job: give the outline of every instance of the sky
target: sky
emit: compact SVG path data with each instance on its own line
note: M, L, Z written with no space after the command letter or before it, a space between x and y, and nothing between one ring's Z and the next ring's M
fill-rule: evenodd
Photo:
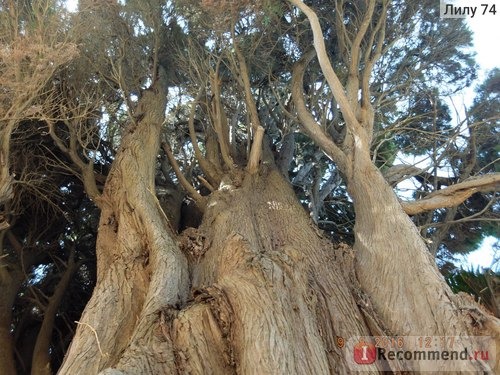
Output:
M500 36L500 0L494 0L482 1L474 0L459 0L452 3L459 6L478 6L475 16L467 19L469 26L474 34L474 48L477 54L476 59L480 67L478 83L486 77L488 71L495 67L500 67L498 47L498 39ZM500 258L500 253L495 254L493 246L497 240L492 237L488 237L483 243L480 249L459 260L466 269L473 267L488 267L492 266L494 258ZM474 95L474 85L456 98L458 105L464 104L471 105ZM487 13L483 16L481 10L480 3L496 4L497 14ZM77 0L67 0L67 9L71 11L76 11L77 7ZM500 260L496 265L495 269L500 271ZM450 4L452 1L444 1Z
M497 3L497 14L495 15L490 14L486 15L477 15L473 18L466 19L469 25L474 34L474 45L477 52L476 58L478 62L483 69L488 70L499 66L498 42L498 38L500 35L500 0L493 1L489 0L490 4ZM486 3L489 1L483 1Z
M470 28L474 34L474 48L477 54L476 59L481 69L479 73L479 81L485 78L488 71L496 67L500 67L500 56L498 48L498 39L500 36L500 1L496 0L491 1L477 1L469 0L469 5L483 3L496 4L497 11L496 15L490 14L478 15L479 9L476 13L475 17L466 19ZM463 259L466 269L468 265L486 267L491 267L495 255L493 245L498 239L489 236L483 243L480 249L471 253ZM500 260L493 269L500 272ZM472 102L472 96L463 98L469 103ZM496 253L496 259L500 259L500 254ZM470 95L474 95L471 91Z

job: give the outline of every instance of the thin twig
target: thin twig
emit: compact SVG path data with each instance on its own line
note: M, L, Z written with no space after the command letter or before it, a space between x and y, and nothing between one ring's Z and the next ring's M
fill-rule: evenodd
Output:
M101 347L97 332L96 331L92 326L86 323L78 321L75 321L76 324L87 326L90 330L94 333L99 351L101 355L101 356L105 356L108 354L103 353Z

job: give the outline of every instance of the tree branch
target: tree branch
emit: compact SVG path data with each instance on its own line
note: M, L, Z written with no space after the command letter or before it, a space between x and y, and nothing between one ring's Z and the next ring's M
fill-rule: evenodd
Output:
M415 176L423 172L423 170L413 165L397 164L399 165L394 165L382 173L387 182L393 187L405 180Z
M373 68L375 64L381 56L384 43L388 1L383 1L383 8L381 12L381 15L370 37L370 40L366 49L365 57L365 61L361 83L362 95L362 105L365 110L371 107L370 102L371 98L370 89L370 80ZM367 122L365 125L369 134L373 134L373 123ZM378 32L378 39L373 56L371 53L375 37Z
M314 11L300 0L288 0L294 5L298 7L307 17L310 23L314 38L314 47L316 51L319 63L331 90L337 101L346 122L349 127L359 128L359 124L353 109L350 103L343 86L335 72L327 55L324 38L318 18ZM356 133L359 134L358 130Z
M402 202L403 210L409 215L413 215L440 208L448 207L452 207L460 204L476 192L497 191L500 187L500 173L495 173L475 177L440 190L433 192L426 197L424 199L412 202Z
M375 5L375 0L369 0L368 8L364 16L360 26L351 46L351 59L349 69L349 77L347 85L347 94L352 103L356 102L358 97L359 83L359 79L358 75L359 71L359 66L361 51L361 43L367 32L374 11ZM369 54L369 51L365 52Z
M260 125L256 130L251 149L248 164L247 169L250 174L253 174L257 172L259 168L259 164L262 152L262 143L264 132L264 128Z
M64 122L69 130L70 138L70 147L67 147L59 136L55 133L54 122L50 119L45 119L48 126L50 136L59 149L67 155L73 163L77 166L81 173L81 178L84 184L85 189L90 199L100 208L100 200L101 194L98 189L95 179L93 166L93 162L86 163L80 158L76 149L76 135L74 127L72 124L68 124L68 121L64 120Z
M49 299L48 303L45 307L44 316L39 333L38 334L33 352L32 365L33 363L34 374L51 374L50 363L50 342L56 316L59 307L62 299L67 289L73 275L77 269L77 263L75 263L75 249L73 244L66 269L63 273L61 278L57 284L54 293Z
M204 87L201 87L195 99L191 104L190 113L188 121L188 127L191 141L196 158L201 168L206 175L208 179L211 183L218 183L220 179L220 174L212 163L203 156L199 147L194 125L194 119L196 111L196 107L204 91Z
M241 52L238 45L235 33L233 27L232 32L234 49L236 53L237 60L239 65L239 73L243 86L245 96L245 100L248 111L250 115L251 125L253 132L258 132L261 125L260 122L256 105L251 90L251 86L249 76L249 71L246 62L245 58Z
M303 82L304 71L307 65L314 55L314 50L310 50L294 65L292 76L292 97L294 101L299 119L304 130L323 151L334 160L342 172L346 173L347 162L345 156L341 150L325 132L321 126L314 119L307 109L304 101Z
M203 211L206 204L206 198L200 195L196 190L190 183L186 178L180 169L178 164L174 156L170 147L167 142L162 142L162 148L165 152L174 171L181 185L194 200L199 208Z
M227 118L222 105L220 87L221 84L219 76L219 68L221 59L220 57L216 64L215 72L210 74L210 80L213 96L212 95L213 100L211 103L212 116L215 132L216 132L222 158L226 167L230 169L234 168L234 163L230 154L228 134L229 134L229 130L227 122Z

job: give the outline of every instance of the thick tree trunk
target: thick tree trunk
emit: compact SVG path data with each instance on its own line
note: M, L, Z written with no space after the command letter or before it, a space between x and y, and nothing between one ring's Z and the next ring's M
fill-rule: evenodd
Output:
M340 343L352 337L370 335L350 289L346 274L341 270L344 254L342 250L335 251L330 243L321 237L279 172L272 170L259 175L244 175L241 186L226 186L211 196L201 229L188 231L182 246L190 264L192 299L185 305L187 276L184 260L177 248L168 238L166 228L150 231L148 223L155 222L153 210L148 220L139 221L143 228L141 232L121 216L117 230L140 235L143 242L155 236L165 238L160 261L150 260L152 282L134 279L130 271L134 264L125 264L114 252L107 260L102 241L110 226L103 215L98 248L100 273L109 274L108 278L100 278L92 299L86 309L76 336L61 370L63 374L93 374L108 367L104 374L131 373L257 374L280 373L348 373L350 365ZM140 275L144 262L142 257L134 272ZM377 368L368 366L366 370L376 373Z
M227 185L211 196L201 230L193 232L184 245L184 255L173 241L166 220L154 195L153 176L164 103L161 94L149 89L141 100L143 120L124 137L106 185L101 204L102 213L97 244L98 278L94 293L84 312L75 337L60 370L61 374L129 373L134 374L161 373L232 373L257 374L274 373L319 374L349 371L349 361L342 348L342 342L354 336L367 336L369 332L349 285L348 276L341 269L345 254L320 236L282 176L275 170L265 171L260 175L241 174L234 186ZM189 283L192 288L192 299L187 303ZM376 367L368 366L366 371L376 373Z
M344 351L339 346L340 340L369 334L362 315L351 293L347 279L341 269L343 262L340 250L335 251L330 243L321 237L289 186L276 169L258 175L245 175L241 186L228 186L212 195L202 226L198 233L200 241L187 248L192 262L191 274L195 301L177 315L169 331L178 353L180 372L227 374L233 373L250 374L311 374L348 373L350 367ZM367 366L366 370L376 372L376 368Z
M187 262L170 236L168 223L154 194L154 167L159 146L160 130L164 118L165 102L164 88L158 82L153 88L144 92L136 112L143 118L136 124L131 124L122 139L122 145L116 157L101 199L102 210L97 243L97 255L98 279L93 295L84 312L75 336L60 370L61 374L95 374L106 367L123 365L137 373L167 373L174 368L173 352L164 339L159 340L152 330L160 308L178 305L186 300L188 287Z
M389 185L371 161L368 153L359 148L354 151L354 172L348 184L349 191L353 199L356 213L355 235L356 269L358 278L363 289L369 296L386 329L394 335L403 336L440 336L444 337L473 335L470 323L457 305L455 297L439 272L416 227L402 208L400 203ZM445 370L450 368L425 367L425 361L413 363L413 370ZM464 362L462 371L479 371L481 368L478 363ZM493 337L496 332L489 332ZM426 365L435 366L434 362ZM451 364L456 369L456 362ZM495 324L499 330L498 320Z

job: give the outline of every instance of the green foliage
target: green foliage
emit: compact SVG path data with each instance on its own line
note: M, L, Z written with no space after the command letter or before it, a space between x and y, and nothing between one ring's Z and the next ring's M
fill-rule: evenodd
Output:
M446 276L446 281L454 293L464 292L470 295L478 302L485 306L490 311L498 316L499 312L497 308L493 293L487 279L498 279L499 275L494 273L491 269L481 269L478 266L476 269L470 268L468 271L462 268L453 272Z
M494 68L488 75L483 83L476 90L477 95L469 111L469 121L473 126L476 146L477 160L475 170L482 173L493 172L500 172L500 163L498 162L500 155L500 68Z

